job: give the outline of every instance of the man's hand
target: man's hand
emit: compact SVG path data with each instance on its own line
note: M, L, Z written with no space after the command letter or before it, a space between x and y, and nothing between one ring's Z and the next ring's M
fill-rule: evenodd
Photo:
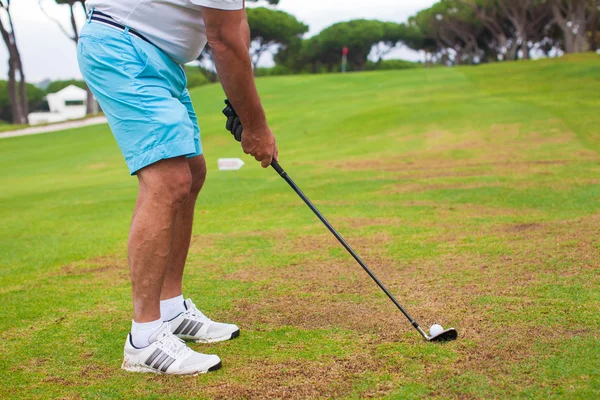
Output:
M237 114L230 101L226 100L225 102L227 106L222 112L227 118L226 129L232 133L237 142L241 142L244 153L253 155L256 160L260 162L264 169L269 166L274 158L278 162L278 149L276 145L275 139L270 129L267 124L262 127L245 131Z
M269 167L274 158L277 162L278 151L274 135L268 126L266 124L264 127L254 130L244 129L241 139L242 147L245 153L253 156L257 161L261 162L261 166L265 168Z

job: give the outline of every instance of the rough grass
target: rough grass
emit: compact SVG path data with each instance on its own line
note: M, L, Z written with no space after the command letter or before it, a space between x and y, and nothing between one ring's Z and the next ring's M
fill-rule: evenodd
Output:
M136 190L106 126L0 141L0 219L0 292L3 311L0 315L0 394L1 398L229 398L593 398L600 396L600 236L600 165L598 127L600 123L600 58L592 55L551 60L464 68L260 79L259 85L281 148L281 163L423 326L439 323L459 329L459 341L441 345L426 344L273 171L263 171L252 162L239 172L218 173L215 158L241 156L241 152L222 129L220 88L209 85L193 92L210 169L207 185L199 201L185 290L212 318L239 323L243 330L241 338L227 343L191 346L199 351L219 353L225 366L217 373L191 378L132 375L120 371L123 344L131 316L125 242Z

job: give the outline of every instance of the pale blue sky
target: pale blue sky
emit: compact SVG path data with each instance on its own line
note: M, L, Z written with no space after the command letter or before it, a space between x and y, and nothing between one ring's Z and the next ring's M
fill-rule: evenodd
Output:
M17 37L28 81L35 82L48 78L53 79L80 78L76 61L74 44L66 38L59 28L39 10L38 0L12 0L13 15ZM403 22L417 11L433 4L436 0L414 0L410 1L394 0L371 0L367 1L349 0L281 0L278 8L291 13L310 26L312 35L335 22L359 18L378 19L389 21ZM59 19L68 27L68 8L64 6L57 6L53 0L40 0L52 16ZM2 41L0 49L0 78L5 79L7 72L7 51ZM414 59L418 57L417 53L401 50L394 55L404 58Z

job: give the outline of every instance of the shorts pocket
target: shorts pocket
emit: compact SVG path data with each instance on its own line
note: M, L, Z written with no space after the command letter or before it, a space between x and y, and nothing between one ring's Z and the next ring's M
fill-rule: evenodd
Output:
M113 28L101 26L103 32L93 32L94 34L89 34L81 36L78 44L78 60L83 73L84 66L91 71L100 69L109 70L118 70L132 78L136 78L144 72L150 64L148 55L143 50L138 48L130 39L129 34L125 33Z
M150 57L145 50L136 44L131 38L132 37L127 37L128 41L130 45L133 50L124 55L125 58L133 56L134 54L137 55L137 59L125 63L125 68L131 73L134 78L138 78L148 70L150 66Z

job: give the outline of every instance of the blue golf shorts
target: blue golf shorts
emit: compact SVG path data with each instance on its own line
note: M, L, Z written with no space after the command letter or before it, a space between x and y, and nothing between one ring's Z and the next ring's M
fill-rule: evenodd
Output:
M200 135L197 119L187 87L187 79L183 67L171 59L157 47L123 30L92 21L86 24L81 32L77 50L79 66L84 79L107 117L110 127L127 163L130 173L134 176L137 171L158 161L181 156L192 157L202 154Z

